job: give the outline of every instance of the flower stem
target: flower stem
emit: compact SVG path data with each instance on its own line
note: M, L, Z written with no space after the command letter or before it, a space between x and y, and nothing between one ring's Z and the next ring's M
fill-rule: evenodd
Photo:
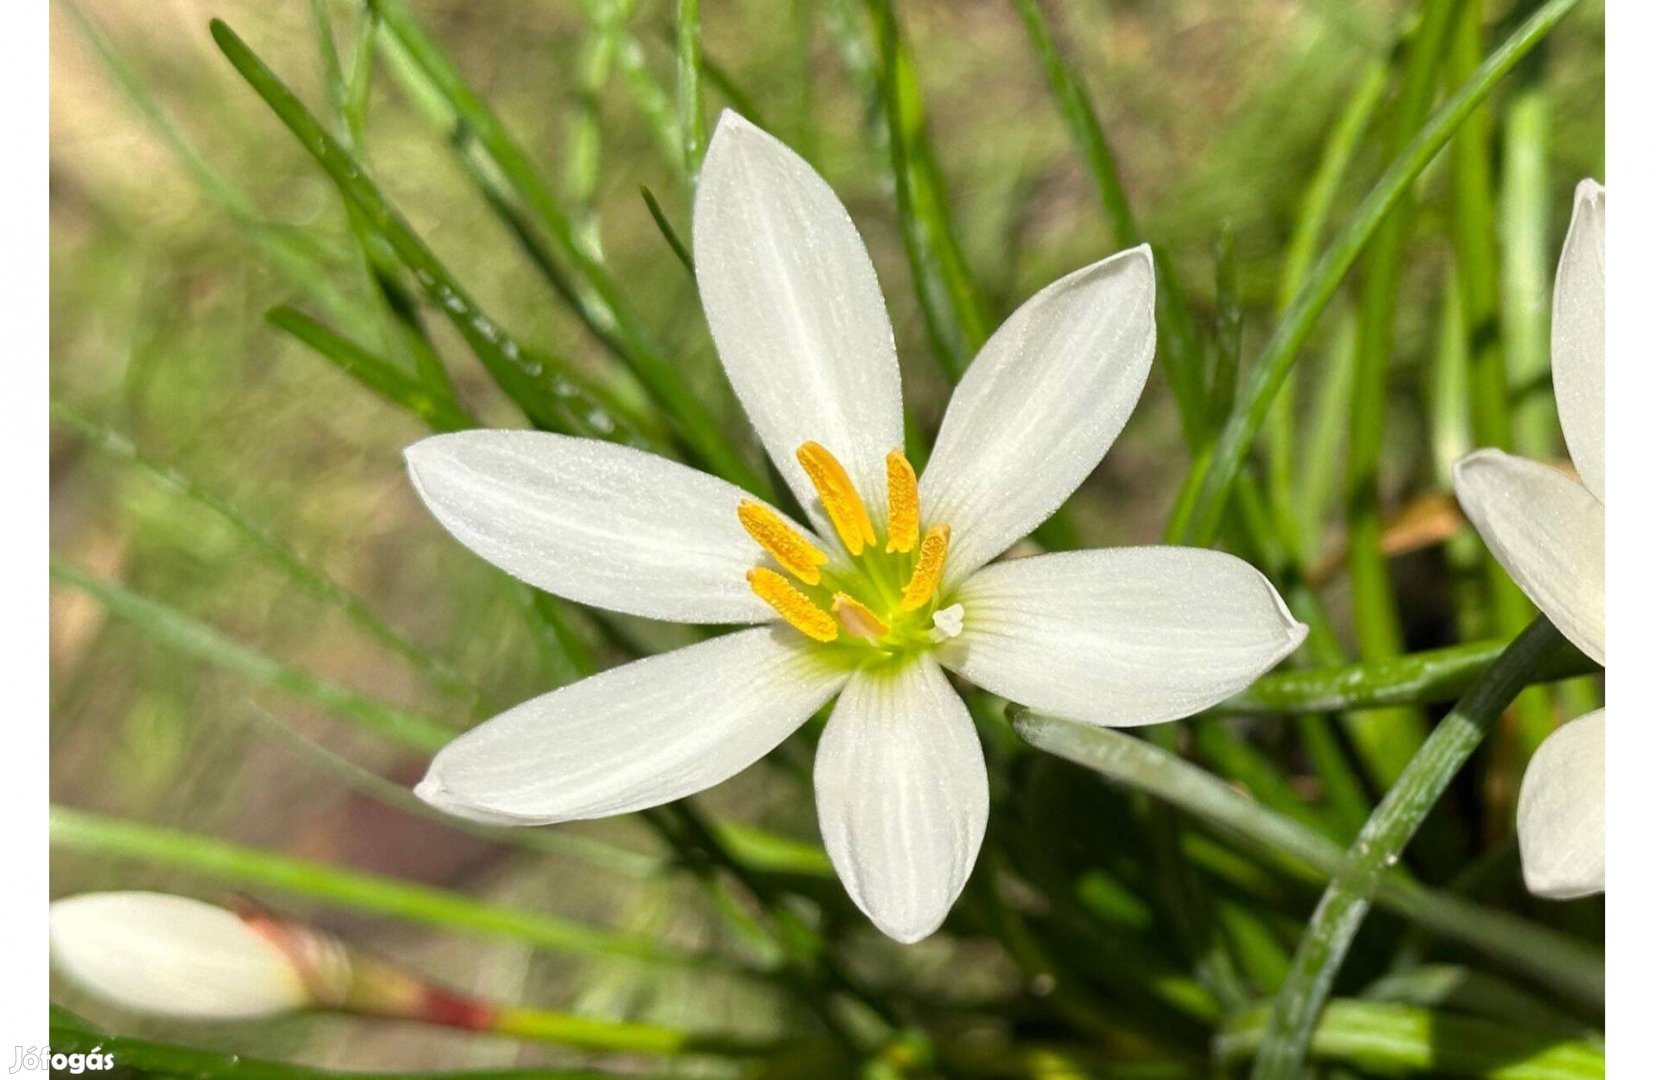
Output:
M1319 1015L1343 960L1386 876L1453 778L1493 724L1526 684L1529 672L1566 649L1565 640L1547 619L1538 618L1502 653L1456 707L1441 721L1371 816L1323 896L1303 936L1290 973L1277 996L1252 1074L1255 1080L1289 1080L1300 1075Z

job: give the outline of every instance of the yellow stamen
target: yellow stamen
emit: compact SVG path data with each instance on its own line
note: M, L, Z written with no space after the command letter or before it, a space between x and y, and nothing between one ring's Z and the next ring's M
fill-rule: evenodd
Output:
M902 612L911 612L919 609L931 600L940 583L948 549L950 533L949 525L943 524L929 528L920 544L919 555L916 566L901 598L899 607Z
M832 610L845 630L853 635L875 640L883 637L890 632L889 626L857 599L844 592L837 592L832 603Z
M815 640L825 643L834 641L838 635L838 628L832 616L815 605L810 598L787 581L781 574L764 567L757 567L748 572L747 579L754 592L769 605L791 626Z
M919 537L919 499L916 474L900 448L888 453L886 460L888 488L888 539L884 549L888 553L912 551Z
M860 556L865 546L875 543L874 530L866 509L844 468L826 448L813 441L799 447L796 457L807 473L837 533L851 556Z
M740 522L751 537L785 569L802 582L813 585L818 584L822 577L818 568L827 563L829 557L811 544L774 511L759 503L745 499L739 504L737 512Z

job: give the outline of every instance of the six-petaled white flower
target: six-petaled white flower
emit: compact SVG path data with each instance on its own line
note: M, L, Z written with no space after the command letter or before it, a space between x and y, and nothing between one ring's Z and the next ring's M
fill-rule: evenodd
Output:
M1604 344L1605 190L1596 182L1584 179L1576 189L1574 212L1555 279L1551 346L1554 388L1564 438L1580 481L1543 464L1490 449L1477 450L1456 464L1454 482L1460 503L1496 558L1533 602L1582 653L1603 664L1605 657L1605 367ZM1527 885L1536 895L1564 899L1603 891L1605 867L1604 710L1600 709L1568 722L1544 741L1526 769L1519 796L1518 827L1522 866Z
M824 181L779 141L727 111L708 149L694 210L693 247L700 294L723 367L763 444L808 517L806 526L723 481L659 457L608 443L526 431L474 431L427 438L407 451L413 482L438 520L470 549L523 580L574 601L648 618L705 624L761 624L619 667L522 704L457 739L437 756L417 793L450 813L498 823L539 824L623 814L700 792L756 762L837 696L815 758L816 805L824 844L853 901L889 936L910 943L935 931L964 886L984 835L989 799L984 757L969 713L943 671L1038 710L1103 726L1151 724L1190 715L1243 688L1297 647L1305 634L1266 579L1246 563L1217 551L1163 547L1083 551L990 562L1052 514L1093 470L1137 404L1154 355L1154 270L1144 246L1077 270L1034 295L988 341L956 389L922 477L903 456L903 409L893 336L873 268L849 215Z

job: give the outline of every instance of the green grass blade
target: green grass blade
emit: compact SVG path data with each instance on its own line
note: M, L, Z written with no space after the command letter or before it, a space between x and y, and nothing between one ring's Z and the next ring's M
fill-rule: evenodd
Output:
M215 515L289 576L293 582L320 601L337 609L368 636L396 652L444 692L462 698L475 697L475 690L446 662L413 643L379 617L362 600L308 562L262 524L199 485L175 468L145 458L127 438L56 402L51 407L52 420L69 427L101 451L136 468L155 483Z
M211 24L213 37L229 61L322 168L375 231L382 235L415 277L429 300L442 311L510 398L537 424L559 431L603 437L648 430L650 426L612 394L558 358L529 350L486 315L395 209L364 169L226 24L216 20Z
M270 890L327 904L451 930L509 939L544 949L581 955L631 959L667 967L693 969L727 966L726 962L666 948L645 937L616 933L544 914L492 904L458 894L381 875L291 857L190 832L123 820L55 805L50 810L50 842L54 849L109 859L134 860L240 887Z
M1215 707L1215 712L1255 714L1327 712L1385 707L1400 704L1431 704L1455 700L1473 685L1477 678L1512 642L1508 640L1476 642L1339 667L1284 672L1265 676L1244 691ZM1600 670L1599 666L1575 650L1567 650L1526 674L1532 685L1566 679Z
M694 268L693 257L667 218L658 200L649 187L641 185L640 190L643 199L655 224L675 256L694 280Z
M1376 62L1363 72L1325 144L1314 175L1300 203L1294 229L1289 241L1278 286L1277 314L1287 311L1304 284L1323 237L1335 200L1379 105L1387 83L1387 64ZM1269 493L1278 519L1296 523L1288 538L1303 559L1316 537L1307 530L1319 527L1326 517L1305 512L1296 497L1296 464L1303 461L1309 469L1318 465L1317 428L1311 432L1311 445L1302 453L1297 448L1296 384L1298 372L1289 372L1271 410L1267 432Z
M1119 247L1132 247L1145 240L1121 182L1115 156L1081 76L1057 46L1037 0L1014 0L1056 103L1098 191L1101 207ZM1152 247L1157 270L1158 339L1163 349L1162 365L1178 406L1187 444L1197 445L1207 436L1208 424L1202 375L1202 349L1184 291L1168 257L1160 248Z
M61 561L54 555L49 566L52 580L90 595L112 614L133 623L153 640L206 662L297 696L397 743L428 752L435 751L458 734L454 729L291 667L231 639L210 626L182 613Z
M879 48L880 66L877 87L884 116L898 211L911 272L934 353L949 379L957 381L991 332L988 312L956 239L948 208L947 194L929 146L926 117L912 57L901 38L891 0L870 0Z
M1503 163L1499 201L1502 339L1506 346L1508 374L1513 391L1545 383L1550 371L1549 326L1553 268L1558 253L1552 249L1549 135L1553 114L1549 93L1539 76L1522 68L1519 74L1529 78L1503 111L1501 159ZM1512 446L1518 454L1544 460L1554 452L1558 423L1551 393L1529 393L1518 395L1512 404Z
M1306 562L1314 562L1322 552L1325 523L1330 520L1348 433L1346 409L1355 375L1356 343L1356 319L1348 309L1336 310L1336 323L1321 364L1321 379L1315 388L1300 458L1302 466L1297 476L1294 495L1301 546Z
M1374 812L1323 897L1302 938L1290 974L1277 995L1252 1073L1255 1080L1292 1080L1302 1073L1318 1018L1346 954L1379 889L1382 877L1396 862L1456 773L1521 689L1532 671L1566 649L1565 640L1551 624L1540 618L1513 642L1440 724Z
M1353 391L1347 405L1348 442L1345 466L1346 568L1352 594L1352 620L1360 659L1378 660L1398 655L1403 649L1401 618L1392 582L1390 560L1381 548L1385 522L1380 469L1389 404L1397 305L1414 214L1413 199L1406 193L1381 223L1364 256L1358 303L1358 329ZM1422 0L1419 21L1410 38L1397 97L1389 113L1391 150L1395 154L1410 143L1427 119L1442 70L1448 66L1449 40L1462 0ZM1361 729L1357 739L1369 777L1382 789L1392 783L1425 739L1425 717L1416 709L1396 707L1349 721ZM1474 111L1461 126L1473 122Z
M688 183L689 175L685 170L682 133L678 109L673 97L663 86L649 66L643 43L622 24L617 59L624 85L655 138L660 158L672 172L675 178Z
M431 391L427 384L409 376L395 365L290 305L279 305L266 312L267 321L299 341L377 395L421 418L434 430L442 432L462 430L474 426L472 419L451 399Z
M1321 1063L1347 1063L1378 1074L1482 1077L1491 1080L1602 1080L1606 1071L1603 1045L1554 1033L1401 1005L1353 1001L1332 1002L1313 1031L1309 1056ZM1258 1007L1229 1021L1215 1042L1216 1055L1222 1063L1238 1064L1260 1048L1266 1027L1266 1010Z
M678 0L676 26L677 85L679 124L682 134L684 172L693 179L698 175L706 141L701 85L701 42L699 0Z
M1505 76L1578 4L1579 0L1549 0L1520 25L1436 111L1370 191L1323 256L1262 351L1240 393L1238 403L1205 466L1193 469L1181 493L1171 529L1187 543L1206 544L1215 536L1232 487L1268 413L1275 394L1297 360L1320 315L1383 221L1463 122Z
M1491 171L1494 146L1494 124L1487 106L1473 111L1450 146L1451 198L1456 277L1465 325L1473 442L1480 447L1512 448L1512 423L1506 350L1501 331L1500 257L1497 246L1497 203ZM1536 610L1496 560L1480 547L1474 556L1483 573L1496 635L1511 636L1520 633ZM1521 767L1556 724L1548 696L1538 691L1520 695L1514 705L1515 766ZM1450 75L1459 80L1472 72L1482 54L1482 0L1463 0L1450 45Z
M1208 410L1214 427L1221 425L1233 406L1241 358L1242 336L1242 309L1238 288L1234 232L1227 226L1221 232L1217 246L1215 292L1216 320L1213 371L1206 397Z
M1120 732L1020 711L1013 720L1018 733L1031 745L1171 804L1254 849L1282 870L1302 880L1326 882L1343 876L1347 852L1321 834L1248 798L1222 779L1145 740ZM1603 1003L1603 956L1580 942L1504 912L1474 904L1452 894L1419 886L1394 867L1382 869L1374 902L1439 937L1461 943L1546 986L1566 992L1591 1005Z

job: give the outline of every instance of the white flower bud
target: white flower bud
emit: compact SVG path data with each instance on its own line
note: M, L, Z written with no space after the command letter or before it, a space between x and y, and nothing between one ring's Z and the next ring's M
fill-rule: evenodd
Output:
M135 891L84 894L56 901L50 906L50 937L53 962L59 971L82 989L126 1009L160 1016L201 1020L258 1019L305 1006L312 1000L293 960L273 938L231 912L197 900L165 894Z

